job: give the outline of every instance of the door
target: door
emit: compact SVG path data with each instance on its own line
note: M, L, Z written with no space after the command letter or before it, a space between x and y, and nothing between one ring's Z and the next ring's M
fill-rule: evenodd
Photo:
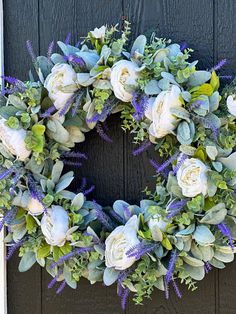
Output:
M114 24L121 21L125 18L132 22L133 36L155 30L160 37L172 38L176 42L186 42L195 50L194 59L199 58L201 67L210 68L222 58L226 58L228 62L222 75L233 75L236 71L236 0L230 0L4 0L5 56L5 74L27 79L30 61L25 48L26 39L32 40L34 48L37 53L45 54L49 43L53 40L63 40L68 32L72 32L72 39L74 43L89 30L104 24ZM132 138L121 131L120 127L119 116L114 116L108 121L109 133L113 139L113 144L104 143L94 131L87 135L86 143L80 149L89 154L89 159L80 170L74 169L77 177L85 174L89 182L96 184L96 189L92 197L102 204L111 204L116 199L121 198L131 202L138 202L142 196L141 192L147 184L153 186L154 181L152 177L153 171L149 164L149 160L154 152L146 152L137 157L132 156ZM8 264L8 314L73 314L78 313L95 314L109 314L122 313L115 287L106 288L100 284L91 285L86 281L82 281L76 291L67 287L61 295L55 295L54 291L46 289L50 279L46 272L38 267L33 267L29 272L22 274L17 271L18 259L15 255ZM147 300L143 306L135 306L130 300L127 306L126 313L152 314L177 313L181 314L194 313L204 314L209 313L236 313L236 300L235 296L236 282L236 263L231 263L224 271L213 270L199 285L199 289L193 293L188 292L183 286L183 299L179 300L172 292L170 300L166 301L162 293L158 291L153 294L152 300ZM72 188L76 189L76 181Z

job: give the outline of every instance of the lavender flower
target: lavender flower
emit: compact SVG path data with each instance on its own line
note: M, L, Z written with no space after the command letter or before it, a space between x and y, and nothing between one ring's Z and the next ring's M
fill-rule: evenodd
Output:
M110 215L111 216L117 221L121 224L123 225L125 222L125 220L117 213L112 209L109 213Z
M1 232L3 228L5 223L7 223L7 221L13 219L14 215L13 217L13 212L12 210L8 210L7 212L1 220L0 223L0 232Z
M1 95L9 94L13 94L17 92L24 92L26 88L24 83L21 81L13 77L7 76L0 76L0 78L4 79L8 83L12 85L12 87L10 88L4 88L1 93Z
M56 284L58 279L63 272L61 269L56 276L52 279L48 285L48 289L50 289Z
M71 33L70 31L67 35L67 36L64 42L66 45L69 45L71 40Z
M158 171L159 173L159 169L160 165L155 161L151 159L149 160L151 164L155 169L157 173ZM168 178L169 170L167 169L163 169L165 170L161 172L163 173L161 173L164 178L166 179Z
M147 150L151 145L152 143L148 140L147 140L143 142L141 146L134 150L133 150L132 154L135 156L136 156Z
M51 41L51 42L48 47L47 55L48 59L50 59L52 55L54 47L54 41Z
M187 47L188 49L188 44L186 42L182 42L181 44L180 42L180 49L182 53Z
M6 258L6 259L8 262L18 248L23 244L24 240L23 239L15 243L11 246L9 247L8 252Z
M72 114L71 112L72 117L75 116L76 113L81 103L81 101L84 95L85 91L84 89L81 89L77 94L75 102L75 104L72 109Z
M123 207L125 215L129 218L133 215L132 214L129 208L129 206L124 205Z
M3 180L4 179L10 175L15 171L15 168L13 167L10 168L1 173L0 174L0 180Z
M173 275L176 262L176 261L178 257L178 253L176 249L172 251L169 263L168 268L166 275L166 281L168 285L171 280Z
M65 61L67 61L71 63L76 66L77 65L81 68L85 68L86 65L84 61L81 57L77 57L76 55L71 54L67 56L65 56L63 57Z
M166 168L177 158L178 154L178 152L176 152L176 153L160 165L157 164L154 160L150 160L151 163L155 169L156 169L157 173L164 173L162 174L167 175L167 171L165 170L169 170ZM169 174L169 171L168 172Z
M135 257L136 260L138 260L144 255L151 252L157 247L157 243L145 243L141 242L132 248L127 251L126 254L129 257Z
M231 247L233 253L234 251L234 249L233 238L230 230L226 224L222 222L223 223L218 224L217 226L220 231L222 234L223 235L228 238L230 247Z
M133 94L132 100L131 102L135 110L133 117L138 121L142 118L145 112L148 100L148 96L144 94L140 95L139 93L135 92Z
M92 185L91 187L85 190L84 190L83 194L85 195L83 196L86 196L92 192L95 188L95 185Z
M61 117L65 115L74 101L74 100L76 96L76 94L73 94L66 102L62 109L61 109L59 113L59 117Z
M105 132L100 123L99 122L96 126L97 133L98 133L101 138L105 141L109 143L112 143L113 141Z
M81 184L78 190L79 192L83 192L87 184L87 179L84 177L83 176L81 183Z
M164 280L164 287L165 297L168 301L169 297L169 286L165 278Z
M56 292L56 294L60 294L64 289L66 286L66 281L64 280L59 287Z
M112 231L113 229L113 225L111 219L105 214L107 213L104 213L101 206L94 200L93 202L97 218L100 222L107 230Z
M43 118L49 118L57 109L56 110L55 106L53 106L49 107L43 114L40 114L40 117Z
M81 163L77 161L71 161L63 159L62 160L65 165L80 167L82 166L82 163Z
M178 286L175 280L172 278L172 285L178 298L182 298L182 294L181 291L180 291Z
M2 79L3 79L8 83L12 85L16 85L19 81L17 78L9 76L3 76L5 75L1 76L0 77Z
M175 216L181 211L183 210L185 205L187 204L188 200L189 199L183 199L185 200L177 201L176 201L170 204L168 209L171 209L170 213L168 214L167 219L171 219Z
M88 119L87 118L87 123L92 123L104 120L110 115L113 108L113 105L112 105L108 103L109 104L104 105L104 106L101 113L96 113L92 118Z
M184 162L187 158L188 156L185 154L183 152L180 156L180 157L177 161L177 163L175 167L174 166L173 174L176 175L178 171Z
M227 62L227 60L225 59L220 60L217 64L217 65L214 66L211 70L212 71L216 71L223 67Z
M80 46L81 42L79 39L75 45L76 49L77 48Z
M210 273L208 272L212 270L212 267L209 262L205 262L204 265L204 269L206 274Z
M83 247L76 249L73 251L65 255L58 259L58 261L54 262L50 265L51 270L52 269L61 264L62 264L67 261L73 257L77 255L79 255L83 253L89 252L95 250L91 247Z
M230 80L234 77L231 75L221 75L223 76L219 76L219 78L225 80L223 79L227 80Z
M198 101L194 101L191 105L190 104L189 111L193 111L193 110L198 108L203 104L205 103L201 100L196 100Z
M33 198L37 200L41 203L43 207L45 212L47 211L43 203L42 198L43 200L43 195L41 191L39 191L37 186L31 174L28 174L28 187L32 197Z
M128 298L130 292L129 288L125 288L122 294L121 299L121 306L123 311L125 311Z
M72 152L68 151L70 152L64 152L62 155L62 156L67 158L68 157L75 158L79 158L88 159L87 155L85 153L77 152Z
M36 63L37 61L36 56L34 52L32 44L30 40L27 40L26 45L28 52L31 58L33 63Z

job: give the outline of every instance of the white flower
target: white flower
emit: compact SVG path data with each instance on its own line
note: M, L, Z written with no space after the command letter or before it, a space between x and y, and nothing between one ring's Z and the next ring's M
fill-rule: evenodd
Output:
M232 95L231 95L227 97L227 106L229 113L233 115L234 116L236 116L236 99L235 101Z
M105 242L106 247L105 250L105 261L107 267L113 267L117 270L123 270L129 268L135 261L135 257L128 257L126 253L129 249L136 245L140 242L137 236L138 227L139 223L138 217L134 214L124 226L120 226L115 229L108 237Z
M98 28L97 27L92 31L90 31L90 32L94 38L99 39L101 39L103 41L105 36L106 28L107 27L103 25L102 27Z
M148 225L151 232L155 230L156 227L158 227L161 231L166 232L168 224L170 223L165 221L161 218L161 216L157 214L158 215L155 215L148 221Z
M54 105L58 110L63 108L67 101L72 97L74 93L78 88L75 83L77 78L76 74L71 65L65 64L56 64L52 69L51 73L48 75L45 81L44 86L48 91L50 99L53 101ZM68 88L67 92L62 91L62 89L67 87Z
M133 62L125 60L120 60L112 67L111 74L111 84L113 88L114 93L116 97L124 102L130 102L132 99L132 88L136 83L136 79L138 78L137 67Z
M178 86L173 85L169 91L163 91L154 99L150 97L147 108L145 112L145 116L152 122L149 128L149 134L155 138L162 138L168 134L173 133L173 131L176 127L177 123L177 119L171 112L171 108L181 107L181 102L179 98L181 90Z
M26 209L28 210L30 214L34 216L41 215L44 211L44 207L41 202L38 202L40 201L32 197L30 197L28 204Z
M19 160L24 161L28 158L31 153L26 147L25 139L26 135L26 131L24 129L20 129L16 130L9 127L5 124L6 120L6 119L2 118L1 120L0 118L0 139L8 151L19 159Z
M52 206L51 208L47 209L47 212L45 212L41 221L41 225L42 233L44 234L46 242L51 245L60 247L64 245L66 240L68 229L69 231L69 218L68 214L64 209L63 207L59 206Z
M205 197L206 196L208 191L207 176L207 172L208 168L203 162L198 159L194 158L190 158L185 160L177 172L177 177L178 185L181 187L183 195L187 197L193 197L197 195L202 193Z

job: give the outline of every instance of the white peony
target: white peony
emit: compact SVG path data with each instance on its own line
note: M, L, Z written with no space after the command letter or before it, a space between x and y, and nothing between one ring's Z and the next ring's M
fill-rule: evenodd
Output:
M24 129L20 129L16 130L9 127L5 124L6 120L7 119L1 118L0 121L0 139L8 151L19 159L20 161L24 161L30 156L31 152L26 147L25 139L26 135L26 131Z
M51 73L48 75L45 81L44 86L48 91L49 96L52 101L53 101L54 105L58 110L63 108L67 101L72 97L74 93L78 88L76 84L77 75L76 74L71 65L65 64L56 64L52 69ZM68 92L64 92L62 89L67 87L68 88Z
M194 197L199 194L204 194L202 195L206 196L208 191L207 176L207 172L208 168L203 162L198 159L194 158L190 158L185 160L177 172L177 178L178 184L181 188L182 190L182 194L187 197Z
M102 27L98 28L97 27L92 31L90 31L90 32L94 38L99 39L101 39L103 41L105 37L106 30L106 26L103 25Z
M111 79L111 83L114 93L116 97L124 102L130 102L132 99L132 86L136 85L136 80L138 77L137 67L133 62L125 60L120 60L112 67L110 79Z
M124 226L120 226L115 229L108 237L105 242L106 247L105 250L105 261L107 267L113 267L117 270L123 270L128 268L136 261L135 257L128 257L126 253L131 248L136 245L140 242L137 236L139 221L138 217L134 214Z
M63 207L59 206L52 206L51 208L47 209L47 212L45 212L41 221L41 225L42 233L44 234L46 242L51 245L54 246L58 246L60 247L64 245L66 240L68 229L69 231L69 218L68 214Z
M29 200L26 210L28 210L29 213L34 216L41 215L44 211L44 207L41 202L38 202L40 201L34 198L32 196Z
M236 99L235 101L232 95L231 95L227 97L227 106L229 113L233 115L234 116L236 116Z
M170 108L181 107L181 102L179 98L181 91L179 87L173 85L169 91L163 91L155 98L150 98L148 104L147 108L145 112L145 116L152 122L149 128L149 133L152 137L157 138L161 138L173 132L177 125L177 118L171 113Z

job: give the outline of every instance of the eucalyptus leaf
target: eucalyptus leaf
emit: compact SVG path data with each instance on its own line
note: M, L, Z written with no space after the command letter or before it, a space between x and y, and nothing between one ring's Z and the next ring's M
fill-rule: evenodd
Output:
M185 263L184 266L185 271L189 274L189 276L195 280L199 281L203 279L205 275L204 266L196 267L190 265Z
M201 226L197 226L194 233L193 234L193 239L195 239L195 241L201 245L208 245L214 242L215 241L215 237L214 236L208 227L207 227L203 225L199 225Z
M211 76L211 73L207 71L194 71L196 72L192 73L189 79L188 84L192 87L198 86L203 84L210 80Z
M224 166L233 171L236 171L236 152L233 153L227 157L225 159L224 157L218 158L218 162L219 160Z
M20 272L24 272L28 270L34 265L36 261L36 257L35 253L30 251L31 252L26 252L22 257L19 264L18 268Z
M207 211L205 216L200 220L200 223L204 223L209 224L216 225L220 223L224 220L226 215L227 215L227 210L224 203L219 203Z
M204 266L204 262L196 258L192 257L188 255L186 256L184 256L182 257L183 261L189 265L196 267L203 266Z
M144 94L151 95L156 95L160 93L161 91L161 89L159 88L157 80L150 80L145 87L144 92L146 93Z
M103 281L106 286L109 286L113 284L118 278L120 272L116 270L113 268L107 268L109 267L105 268L103 276Z

